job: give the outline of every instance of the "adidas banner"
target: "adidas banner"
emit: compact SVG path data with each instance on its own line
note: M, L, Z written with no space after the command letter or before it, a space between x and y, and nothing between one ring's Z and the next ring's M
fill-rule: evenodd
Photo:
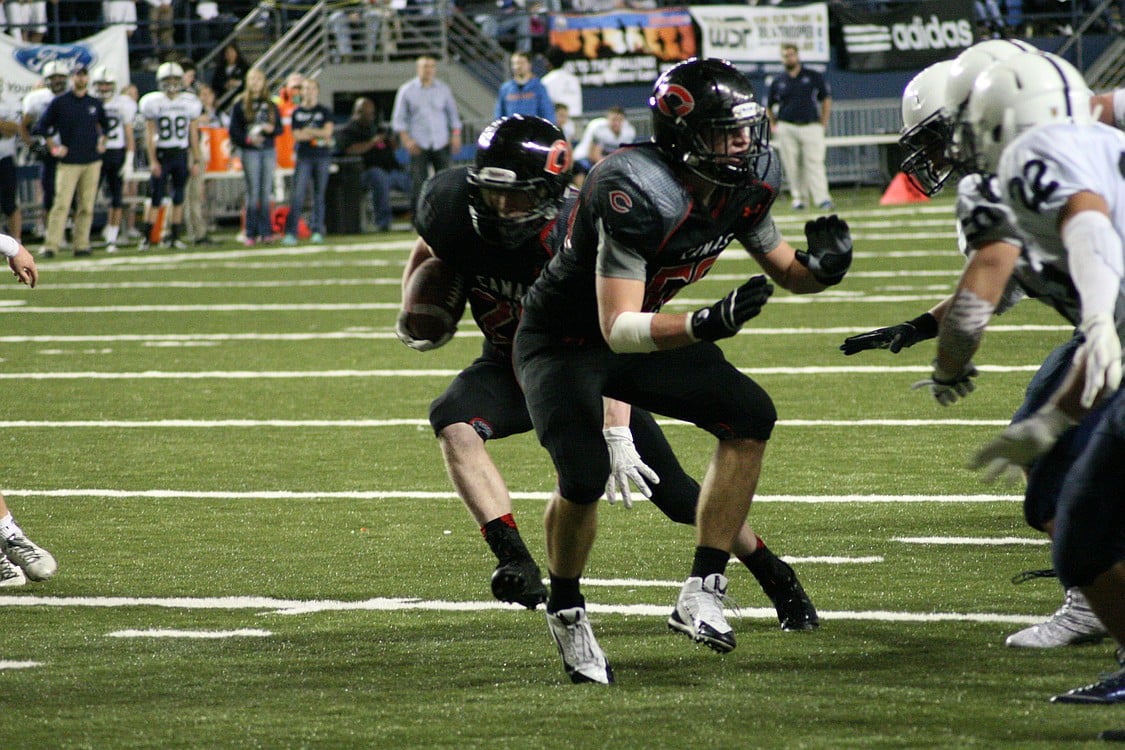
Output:
M832 7L832 20L837 39L837 56L841 68L854 71L878 71L904 69L919 70L935 62L953 57L974 43L974 17L972 0L921 0L889 6L886 12L868 13L848 8L841 4Z

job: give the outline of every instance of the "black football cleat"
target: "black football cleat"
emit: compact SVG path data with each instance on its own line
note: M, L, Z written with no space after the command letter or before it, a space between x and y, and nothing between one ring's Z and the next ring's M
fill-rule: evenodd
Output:
M1098 682L1071 690L1065 693L1051 697L1051 703L1109 704L1125 702L1125 668L1117 672L1105 676Z
M813 604L803 588L792 567L762 544L750 557L749 568L775 607L782 631L810 631L819 627L819 617Z
M491 587L494 597L501 601L519 604L529 609L534 609L546 601L548 593L546 586L543 584L540 570L536 563L530 558L512 560L498 565L491 577Z

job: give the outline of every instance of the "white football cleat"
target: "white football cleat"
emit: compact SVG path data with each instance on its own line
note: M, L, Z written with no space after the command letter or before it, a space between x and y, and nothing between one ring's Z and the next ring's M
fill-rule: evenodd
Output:
M1050 648L1098 642L1107 637L1108 633L1089 606L1083 594L1076 588L1066 589L1066 595L1063 605L1047 620L1010 635L1005 641L1006 646L1019 648Z
M35 544L21 533L4 539L0 538L0 550L11 563L21 568L26 577L33 581L45 581L52 577L57 570L57 562L49 552Z
M726 598L728 579L722 574L710 574L706 578L690 577L684 583L674 610L667 620L668 627L706 645L719 653L728 653L736 647L734 632L723 615L723 603Z
M574 607L546 614L550 633L554 639L568 675L573 683L589 682L607 684L614 682L613 672L604 653L596 641L584 608Z

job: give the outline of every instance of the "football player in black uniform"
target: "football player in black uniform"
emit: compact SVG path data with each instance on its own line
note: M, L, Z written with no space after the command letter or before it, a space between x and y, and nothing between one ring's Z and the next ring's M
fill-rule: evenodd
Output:
M550 583L546 619L572 681L612 682L612 673L587 621L579 581L596 532L596 505L611 465L600 433L602 396L695 424L719 439L698 499L696 557L667 624L722 653L735 648L734 635L722 612L732 540L746 519L777 412L765 390L727 361L715 341L733 335L762 308L774 288L763 275L755 276L714 304L685 315L659 311L681 288L704 277L730 242L737 239L775 282L795 293L815 293L842 280L851 263L851 240L846 223L833 215L806 223L809 251L799 252L782 239L768 213L779 189L779 170L769 157L767 118L746 77L724 61L694 58L673 67L657 80L650 101L655 142L622 147L590 171L573 208L558 224L566 229L554 256L524 298L524 312L514 345L514 361L537 435L552 456L560 481L546 513Z
M466 282L472 315L485 337L482 353L431 405L430 421L440 442L449 476L499 561L491 583L495 597L532 608L547 599L539 568L520 537L506 484L486 450L486 441L530 431L533 427L512 366L512 343L521 311L521 298L551 257L549 237L571 176L572 152L560 130L544 119L516 115L494 121L480 136L475 166L447 168L424 185L415 224L420 236L407 263L403 284L421 263L434 255L453 267ZM619 489L628 508L631 504L628 485L630 480L672 520L692 525L700 486L684 472L651 415L617 402L606 402L604 441L597 446L613 466L608 481L601 481L611 502ZM783 630L809 630L819 625L816 612L791 568L771 552L746 524L740 525L732 550L760 582L775 605ZM448 342L417 340L406 330L401 315L397 333L406 345L425 351Z

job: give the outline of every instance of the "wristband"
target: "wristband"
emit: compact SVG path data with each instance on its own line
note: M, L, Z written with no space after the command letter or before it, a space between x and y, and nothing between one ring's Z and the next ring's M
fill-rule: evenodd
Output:
M656 344L652 337L651 330L651 323L654 313L629 312L621 312L615 319L607 342L612 350L617 353L649 353L657 350Z
M20 243L14 238L4 234L0 234L0 253L9 258L14 258L19 254L20 248Z

